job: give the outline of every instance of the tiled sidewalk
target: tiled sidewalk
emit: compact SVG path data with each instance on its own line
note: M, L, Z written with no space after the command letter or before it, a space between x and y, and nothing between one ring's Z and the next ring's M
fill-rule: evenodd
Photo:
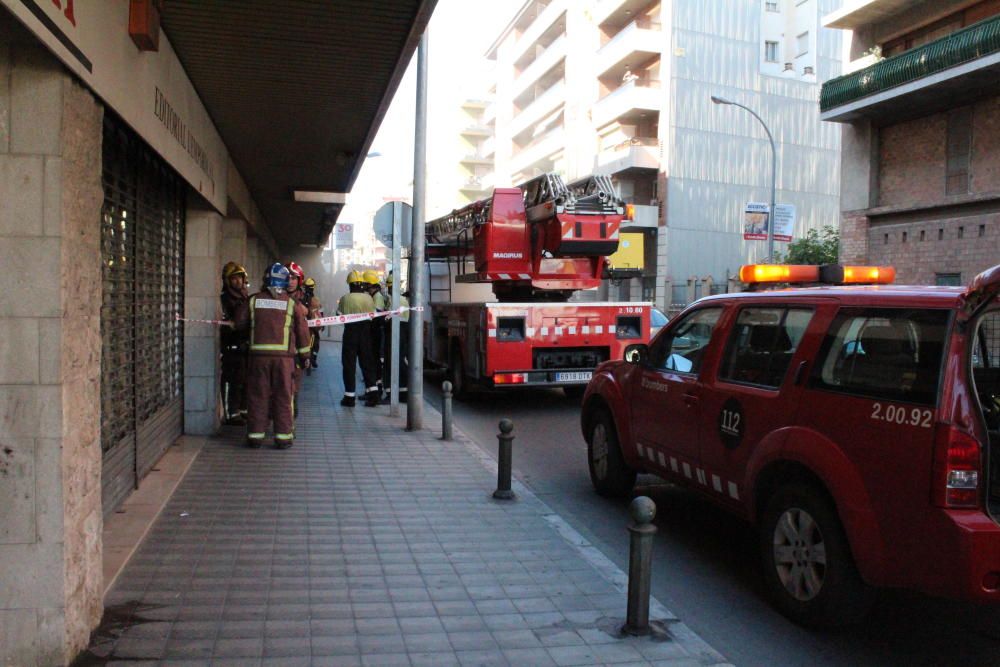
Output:
M657 639L622 638L618 632L624 616L625 597L611 573L587 559L564 523L558 531L549 509L523 488L517 502L498 502L489 497L496 480L474 445L462 438L444 444L433 431L406 433L401 420L388 418L388 408L342 408L339 360L329 345L318 372L304 381L295 447L288 451L244 449L236 431L206 446L106 600L106 616L83 665L431 665L703 665L723 662L723 658L660 608L666 633ZM425 417L437 426L433 410Z

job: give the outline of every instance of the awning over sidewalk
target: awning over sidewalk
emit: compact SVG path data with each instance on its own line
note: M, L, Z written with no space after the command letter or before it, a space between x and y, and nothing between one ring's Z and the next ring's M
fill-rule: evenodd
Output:
M293 201L294 190L345 192L350 189L437 0L339 0L331 2L249 0L238 2L215 0L172 0L163 4L162 25L187 73L208 110L279 244L285 248L324 242L341 207Z

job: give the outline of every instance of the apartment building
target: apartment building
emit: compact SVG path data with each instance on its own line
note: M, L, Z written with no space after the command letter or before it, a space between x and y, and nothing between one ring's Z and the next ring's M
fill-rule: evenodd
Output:
M529 0L497 37L487 55L496 62L495 103L485 118L495 132L480 153L493 161L496 185L516 184L545 171L558 171L569 181L596 173L610 174L634 212L630 227L643 233L649 252L643 277L610 287L612 298L654 300L664 309L712 291L723 291L741 264L765 257L765 243L742 240L744 204L769 201L771 149L764 131L751 115L734 106L714 106L710 99L714 94L753 108L767 123L777 143L777 202L796 205L795 235L839 220L839 132L819 120L816 105L820 82L839 73L841 40L837 32L821 28L820 17L840 7L840 0Z
M997 263L1000 244L1000 74L1000 4L997 0L904 2L897 0L866 0L825 17L825 26L845 30L845 74L824 84L820 106L823 119L842 128L842 260L895 265L898 282L945 285L964 284L981 271Z

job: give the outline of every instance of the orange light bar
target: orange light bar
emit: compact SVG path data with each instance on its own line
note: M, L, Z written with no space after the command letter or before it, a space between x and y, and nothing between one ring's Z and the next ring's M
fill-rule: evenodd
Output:
M521 384L526 382L526 375L522 373L511 373L507 374L494 374L494 384L498 385L501 384Z
M819 265L745 265L740 268L740 280L745 283L805 282L817 282L819 278Z
M625 219L631 221L635 221L635 208L634 204L627 204L625 208L626 212Z
M843 266L843 283L848 284L890 284L894 282L895 278L895 271L894 267L863 266Z

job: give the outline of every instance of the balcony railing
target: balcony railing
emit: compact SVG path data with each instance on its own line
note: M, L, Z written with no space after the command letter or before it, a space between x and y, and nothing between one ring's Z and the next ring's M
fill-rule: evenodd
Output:
M625 27L600 48L597 55L597 71L602 75L613 67L633 57L637 54L659 54L663 49L665 44L659 23L648 20L636 20Z
M980 22L917 48L886 59L868 67L828 81L822 87L820 102L820 111L826 111L928 76L1000 51L1000 15Z

